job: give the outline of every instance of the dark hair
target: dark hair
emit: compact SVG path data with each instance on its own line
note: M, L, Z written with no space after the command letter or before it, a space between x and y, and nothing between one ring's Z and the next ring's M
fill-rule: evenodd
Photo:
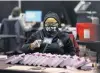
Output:
M15 7L12 11L11 15L13 16L11 17L16 17L20 15L21 11L22 10L18 7Z

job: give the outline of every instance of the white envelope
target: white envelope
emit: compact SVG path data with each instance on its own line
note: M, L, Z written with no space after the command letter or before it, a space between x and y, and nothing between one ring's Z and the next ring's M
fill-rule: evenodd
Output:
M59 66L62 68L67 65L65 64L67 59L69 56L65 55L62 55L60 59L63 59L63 63L62 61Z
M32 65L32 62L36 59L35 56L32 56L29 63L28 64L28 65Z
M30 55L30 58L28 59L26 64L29 65L29 64L32 60L33 55Z
M39 60L40 60L41 56L36 56L36 59L33 63L34 67L36 65Z
M12 60L11 63L11 64L15 64L22 60L23 58L20 56L16 57L14 57L16 58Z
M86 61L84 57L79 59L81 60L79 61L78 59L77 62L74 63L75 68L78 68L86 64Z
M60 65L63 61L63 59L59 59L54 65L53 67L56 67Z
M11 62L11 60L15 58L15 55L14 55L10 57L5 61L6 64Z
M45 59L45 56L41 56L43 57L39 60L41 61L38 61L38 63L36 65L40 66L41 62Z
M31 55L26 55L28 56L25 56L23 63L25 66L27 63L28 58L29 59Z
M47 38L45 37L43 41L43 43L46 43L51 44L52 42L52 38Z
M42 66L47 66L50 60L49 56L48 58L47 56L46 58L42 64Z
M51 66L53 67L60 59L56 56L55 57L52 61Z
M29 64L27 65L32 65L33 63L37 58L38 57L34 54L32 54L33 56L32 55L31 60Z
M29 55L26 61L27 62L24 62L25 65L28 64L32 56L33 55Z
M93 66L92 68L92 63L88 63L90 64L86 64L80 68L83 70L92 70Z
M42 65L43 66L44 61L45 63L46 57L46 56L44 56L44 57L40 63L37 65L40 66Z
M36 62L38 58L38 56L35 56L33 61L31 63L33 66L35 62Z

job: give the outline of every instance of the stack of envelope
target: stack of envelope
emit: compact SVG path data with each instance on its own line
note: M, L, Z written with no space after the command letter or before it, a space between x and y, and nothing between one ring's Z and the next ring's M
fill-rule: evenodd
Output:
M93 66L92 68L93 64L91 63L89 63L81 67L82 70L92 70Z
M52 68L60 67L62 68L67 67L65 68L69 67L72 67L77 69L81 67L81 69L86 70L87 69L88 70L92 68L92 65L89 64L92 64L90 60L83 57L79 57L75 55L76 56L65 55L61 55L46 53L33 53L31 54L24 54L16 55L12 56L7 59L6 63L16 64L17 63L25 65L41 66L48 67L46 66L50 67L54 67Z

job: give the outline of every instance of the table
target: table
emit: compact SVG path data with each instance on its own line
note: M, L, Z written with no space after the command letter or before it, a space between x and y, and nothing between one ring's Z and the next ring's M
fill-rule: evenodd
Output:
M39 71L33 70L25 70L25 68L30 68L34 66L27 66L19 65L15 65L5 64L3 60L0 60L0 73L66 73L62 71L66 71L66 69L62 68L44 68L40 71L39 69ZM92 71L84 71L80 70L76 70L72 72L77 73L92 73L94 71L90 70ZM12 67L10 66L14 66L18 68L12 69L5 69L8 67ZM20 70L17 69L20 68ZM21 69L22 68L24 69Z
M81 41L77 40L78 44L85 45L86 45L86 47L93 51L97 52L97 64L99 60L100 47L100 41Z

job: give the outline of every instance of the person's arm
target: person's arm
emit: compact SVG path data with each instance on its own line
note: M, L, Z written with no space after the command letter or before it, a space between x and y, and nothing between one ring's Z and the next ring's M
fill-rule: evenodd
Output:
M64 33L65 35L64 48L65 55L66 54L75 55L75 49L73 43L70 38L69 35L70 34Z
M21 25L25 32L26 31L31 31L33 26L34 24L35 26L36 22L28 23L25 22L25 14L20 14L20 21Z
M37 35L36 37L36 33L33 33L27 40L25 43L25 45L24 43L21 49L22 51L26 53L32 51L31 47L31 43L33 43L36 39Z
M42 33L41 35L42 31L38 31L34 33L28 38L28 39L24 45L22 47L22 51L27 53L28 52L34 52L35 49L39 49L42 41L41 37Z
M67 49L69 54L73 56L74 54L75 56L75 49L72 42L70 38L66 41L66 49Z

